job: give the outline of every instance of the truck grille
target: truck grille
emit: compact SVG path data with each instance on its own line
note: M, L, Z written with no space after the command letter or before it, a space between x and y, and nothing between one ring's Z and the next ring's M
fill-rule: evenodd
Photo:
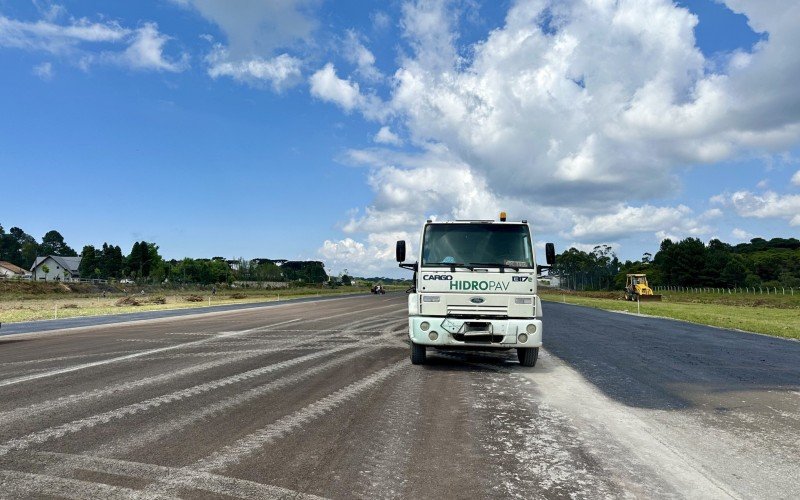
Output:
M479 305L447 305L447 316L483 316L506 317L508 316L508 306Z

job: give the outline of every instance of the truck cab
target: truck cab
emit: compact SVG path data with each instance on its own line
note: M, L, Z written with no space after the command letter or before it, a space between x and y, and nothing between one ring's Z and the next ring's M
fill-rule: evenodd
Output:
M545 266L537 265L529 224L525 221L511 222L501 213L501 220L427 221L422 228L417 262L405 263L406 241L397 241L397 259L401 267L414 271L414 284L408 297L411 360L413 364L425 364L427 348L452 349L516 349L520 363L525 366L534 366L542 343L542 305L537 293L538 271ZM552 243L547 243L546 248L548 266L554 264L555 252Z

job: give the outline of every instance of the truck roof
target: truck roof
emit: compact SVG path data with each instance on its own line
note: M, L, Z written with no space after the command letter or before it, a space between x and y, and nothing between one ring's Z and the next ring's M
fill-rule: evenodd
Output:
M439 221L427 220L425 224L472 224L476 223L487 224L528 224L527 220L515 221L508 221L486 220L463 220L443 221Z

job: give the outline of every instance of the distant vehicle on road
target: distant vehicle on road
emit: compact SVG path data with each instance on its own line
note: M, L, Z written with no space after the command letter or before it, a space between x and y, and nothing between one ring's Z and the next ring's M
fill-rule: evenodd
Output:
M371 293L376 294L384 294L386 293L384 287L383 289L382 285L376 285L371 288Z
M126 278L119 280L120 285L121 284L134 284L135 282L136 281Z

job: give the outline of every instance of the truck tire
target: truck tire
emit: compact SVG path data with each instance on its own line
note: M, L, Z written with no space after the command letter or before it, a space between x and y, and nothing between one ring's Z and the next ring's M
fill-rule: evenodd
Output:
M522 366L528 367L532 367L536 364L538 357L539 347L535 348L518 348L517 351L519 361Z
M426 359L426 346L416 344L412 342L411 345L411 360L412 364L417 365L421 365L425 363Z

